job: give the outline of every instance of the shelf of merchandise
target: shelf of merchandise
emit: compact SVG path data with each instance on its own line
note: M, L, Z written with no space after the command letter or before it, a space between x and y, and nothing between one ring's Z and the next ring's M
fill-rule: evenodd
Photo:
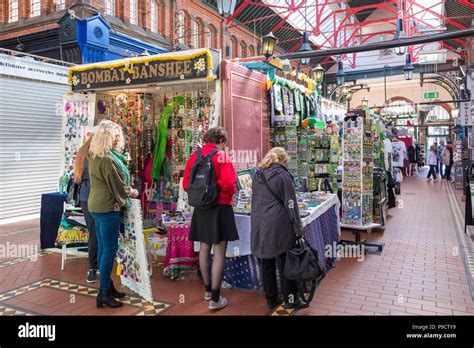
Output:
M355 110L346 117L343 124L343 186L343 197L342 216L341 223L350 226L370 226L373 222L373 158L373 146L372 133L373 121L368 116L364 110Z

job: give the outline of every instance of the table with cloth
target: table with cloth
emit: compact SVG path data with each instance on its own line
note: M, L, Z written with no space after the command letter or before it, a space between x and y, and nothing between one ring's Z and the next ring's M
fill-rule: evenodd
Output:
M250 215L245 215L235 214L236 222L240 240L233 242L229 242L227 250L224 273L224 281L231 286L236 288L260 291L263 291L260 269L258 259L251 254L251 237ZM339 200L336 194L331 194L323 203L316 207L309 209L310 215L302 219L303 225L303 235L313 249L317 250L319 263L322 270L326 273L332 266L335 260L335 258L325 258L325 247L329 245L333 247L334 243L338 243L340 234L340 226L338 216L340 204ZM194 250L199 251L199 243L194 243Z

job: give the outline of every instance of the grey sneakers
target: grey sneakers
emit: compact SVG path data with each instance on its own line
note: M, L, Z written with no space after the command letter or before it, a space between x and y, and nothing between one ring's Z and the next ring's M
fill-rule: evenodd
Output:
M211 292L206 291L204 295L204 298L206 301L210 301L212 296Z
M223 308L227 306L228 304L228 300L225 298L221 296L220 295L219 301L215 301L211 300L209 304L209 309L212 310L218 310Z

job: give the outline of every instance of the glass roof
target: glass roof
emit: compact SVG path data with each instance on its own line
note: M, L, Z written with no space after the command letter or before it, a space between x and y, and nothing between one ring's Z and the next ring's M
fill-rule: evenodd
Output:
M344 32L339 33L336 44L334 41L334 21L337 27L342 23L342 17L338 18L332 15L333 11L331 7L335 4L322 6L326 0L308 0L296 4L296 10L292 9L287 0L262 0L283 18L292 26L302 31L317 32L318 18L321 22L319 28L320 35L309 34L311 42L319 46L330 46L334 47L342 45Z

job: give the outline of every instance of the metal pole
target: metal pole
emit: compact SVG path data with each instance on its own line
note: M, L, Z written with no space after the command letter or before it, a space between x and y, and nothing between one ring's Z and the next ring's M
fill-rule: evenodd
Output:
M463 99L461 100L455 100L439 101L423 102L419 102L407 103L403 105L425 105L442 104L455 103L470 102L470 99ZM383 108L386 106L372 106L374 107L369 107L369 109L379 108ZM393 106L398 106L396 105L390 105Z
M397 40L393 40L382 42L378 42L365 45L323 50L318 50L303 52L298 52L282 54L278 57L281 59L291 59L314 58L330 56L336 56L353 53L372 51L397 47L402 46L408 46L448 40L465 37L474 36L474 28L453 31L416 37L410 37Z

